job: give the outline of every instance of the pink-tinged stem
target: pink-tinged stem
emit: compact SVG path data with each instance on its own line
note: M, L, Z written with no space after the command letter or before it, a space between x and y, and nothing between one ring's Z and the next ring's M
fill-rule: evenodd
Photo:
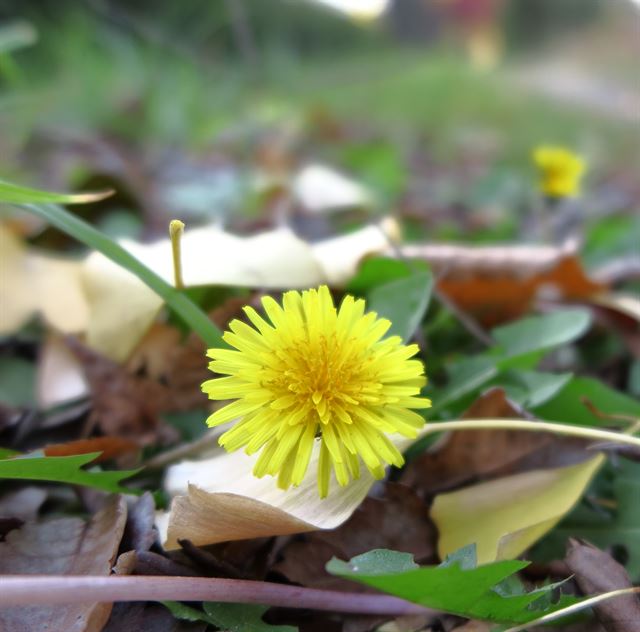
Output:
M392 596L377 594L363 594L324 590L257 581L194 577L142 576L90 576L6 575L0 577L0 607L46 605L124 601L201 601L253 603L290 608L310 609L348 613L379 614L397 616L430 613L428 609Z

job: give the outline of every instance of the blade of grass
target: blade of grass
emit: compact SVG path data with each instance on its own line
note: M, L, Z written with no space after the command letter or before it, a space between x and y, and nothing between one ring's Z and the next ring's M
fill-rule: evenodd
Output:
M114 241L87 223L56 204L20 204L21 207L43 219L87 246L100 252L114 262L135 275L164 300L169 308L181 317L190 328L210 347L224 345L220 331L200 308L184 294L172 286ZM0 198L4 199L4 185L0 194Z
M0 180L0 202L15 204L40 203L48 203L82 204L90 202L102 200L112 195L115 191L107 190L98 192L76 193L58 193L50 192L24 187Z

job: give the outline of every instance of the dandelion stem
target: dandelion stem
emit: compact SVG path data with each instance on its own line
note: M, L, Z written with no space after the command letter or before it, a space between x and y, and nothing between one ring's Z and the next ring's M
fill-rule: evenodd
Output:
M382 614L395 616L430 613L428 609L393 596L353 593L317 589L258 581L197 577L145 576L101 576L9 575L0 577L0 606L26 606L125 601L210 601L230 603L250 603L281 607L367 614Z
M181 238L184 231L185 225L181 220L172 220L169 225L169 233L171 242L174 274L174 282L176 289L183 290L184 286L182 275L181 252Z
M582 426L541 421L532 421L517 419L480 419L478 420L467 420L436 422L426 425L422 432L422 436L438 432L485 429L518 430L537 432L546 432L558 435L571 436L587 439L611 441L640 448L640 438L633 437L626 433L617 432Z

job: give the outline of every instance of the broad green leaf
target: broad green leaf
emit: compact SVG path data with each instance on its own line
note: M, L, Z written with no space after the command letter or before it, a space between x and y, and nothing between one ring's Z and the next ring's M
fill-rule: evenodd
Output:
M438 567L429 566L386 572L376 567L376 560L384 559L386 568L405 568L407 564L406 554L392 551L375 550L346 562L333 558L326 566L328 572L341 577L354 580L382 591L427 607L438 609L465 617L506 623L523 622L535 618L540 613L529 608L553 587L549 586L529 593L512 588L506 597L502 582L527 566L529 562L515 561L504 561L472 568L464 568L460 561L470 562L472 553L469 549L459 558L455 556Z
M554 527L577 503L604 460L603 456L599 455L582 463L566 467L531 471L469 486L457 491L436 496L431 509L431 516L439 530L438 553L443 557L467 545L476 544L479 563L487 563L499 559L511 559L518 556Z
M477 355L468 357L450 367L450 380L446 388L433 394L434 409L440 409L476 391L498 375L496 360L486 355Z
M376 286L411 275L412 269L408 262L398 259L393 259L385 257L372 257L363 261L358 270L355 276L351 279L346 288L348 293L362 296Z
M549 420L555 420L584 425L599 425L603 422L591 412L583 402L585 397L601 411L608 414L617 414L640 417L640 402L629 397L607 386L598 380L584 377L575 377L550 400L543 404L534 408L533 412L539 417Z
M433 285L433 278L429 271L423 270L402 278L374 287L368 294L368 310L377 312L381 316L389 319L392 323L387 335L400 335L405 342L410 339L422 320L428 306Z
M542 315L525 318L513 323L492 329L492 334L497 343L498 351L502 356L510 358L521 356L529 353L553 348L570 342L578 338L587 331L591 320L589 312L581 309L565 309Z
M125 488L119 484L121 480L133 476L139 470L107 471L88 471L81 468L95 459L101 453L91 453L61 457L52 457L42 456L38 454L22 456L0 460L0 479L36 480L65 483L90 487L114 493L139 494L138 490Z
M586 506L582 505L573 512L535 548L536 560L540 554L543 559L556 559L563 555L569 537L583 538L601 548L624 547L625 565L633 582L640 581L640 464L622 460L615 471L616 475L613 482L613 509L608 511L600 507Z
M12 357L0 357L0 402L16 407L27 406L33 406L35 399L35 377L36 369L34 363L22 358Z
M534 402L544 401L567 378L559 376L555 379L543 377L531 370L549 349L572 341L584 333L590 322L589 313L583 310L573 309L523 319L505 326L496 328L492 332L498 344L483 354L465 357L450 367L450 380L445 388L430 393L434 402L433 412L438 411L476 392L491 381L497 385L503 385L502 376L507 372L519 371L521 386L520 397L526 397ZM514 380L507 375L507 382Z
M533 408L546 402L555 396L572 378L572 373L561 373L557 374L523 370L509 370L500 378L500 385L504 387L509 398L526 408Z
M262 618L268 607L262 605L207 602L203 603L204 612L179 602L164 601L163 603L176 618L193 622L202 621L223 630L230 632L296 632L298 628L291 626L272 625L264 622Z
M109 191L82 193L73 194L48 192L16 185L0 180L0 203L21 204L44 203L81 204L93 202L101 200L113 194L113 191Z

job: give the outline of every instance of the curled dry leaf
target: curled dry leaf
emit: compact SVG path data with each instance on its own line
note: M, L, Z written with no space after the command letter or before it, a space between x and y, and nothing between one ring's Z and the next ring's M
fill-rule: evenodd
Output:
M607 553L588 543L570 539L565 562L574 576L576 582L583 593L590 596L601 593L633 587L629 577L623 566L616 561ZM601 624L607 632L640 632L640 601L635 594L617 596L594 606L594 613Z
M164 548L178 549L178 539L187 539L199 546L221 542L334 528L345 522L366 496L374 480L366 469L361 477L345 487L339 488L335 479L331 481L333 492L325 499L319 499L316 477L318 450L312 456L307 475L299 487L284 491L279 489L271 477L259 479L253 476L252 471L255 459L241 452L227 453L221 450L218 455L203 461L182 463L168 468L165 483L166 491L175 496L169 512L159 516L157 522Z
M59 518L40 523L29 523L7 534L5 542L0 543L0 574L53 574L106 576L110 574L126 521L126 505L121 497L114 496L109 498L104 507L87 523L78 518ZM34 606L0 609L0 629L18 632L28 632L34 630L64 630L68 632L97 632L102 629L110 614L112 604L73 604L61 606Z
M582 463L565 467L534 470L466 487L460 490L436 496L431 509L431 516L439 530L438 551L442 559L460 548L476 543L478 564L517 557L551 529L573 508L604 461L605 457L598 455Z
M472 313L483 325L492 326L515 319L527 313L536 299L573 300L583 300L588 299L606 290L606 286L587 277L576 255L574 244L568 244L560 248L548 246L486 246L425 245L405 246L401 249L405 255L425 259L433 266L438 282L438 289L447 296L464 312Z
M361 476L344 487L339 486L332 471L328 498L321 499L318 494L317 481L317 463L320 443L316 443L306 475L300 486L285 491L278 488L273 477L256 478L252 472L257 455L248 456L242 451L228 453L218 448L215 455L205 460L183 462L167 468L164 485L165 489L173 498L169 512L158 513L157 524L164 547L168 549L179 549L178 540L186 539L199 546L228 541L332 529L342 524L351 516L367 495L375 480L366 468L362 468ZM391 438L401 452L408 448L413 441L394 434Z

